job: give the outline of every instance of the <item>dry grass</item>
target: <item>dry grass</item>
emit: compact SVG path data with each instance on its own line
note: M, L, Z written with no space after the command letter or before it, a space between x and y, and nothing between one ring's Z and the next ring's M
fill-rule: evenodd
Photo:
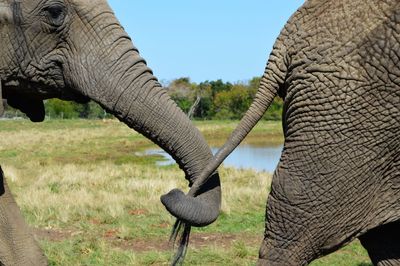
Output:
M155 167L156 156L144 155L143 150L153 146L149 141L117 121L77 121L49 121L38 125L23 121L0 121L0 160L9 183L18 203L31 226L58 233L54 239L41 238L40 242L50 260L50 265L168 265L171 252L162 247L167 241L173 219L165 210L159 200L159 196L178 186L187 192L187 184L181 171L175 166ZM231 168L222 168L220 172L223 192L222 213L216 223L205 229L195 229L194 233L199 239L189 251L186 265L253 265L256 259L259 242L263 231L265 203L272 175L248 170L238 170ZM237 122L198 122L198 126L210 143L217 145L225 139L233 129ZM262 122L246 141L282 142L280 123ZM364 252L356 245L342 254L358 255L357 263L368 261ZM347 259L347 264L336 264L337 256L314 265L358 265ZM207 239L217 239L208 245Z
M149 213L162 213L166 221L172 221L159 202L159 196L176 187L186 190L187 184L183 177L183 173L176 167L165 167L161 170L152 166L154 158L148 158L148 163L118 163L120 159L131 154L134 161L134 150L142 150L151 145L137 133L132 131L116 121L98 122L99 127L87 128L80 128L82 121L77 123L66 131L65 129L27 128L23 130L1 132L0 155L4 157L3 167L12 188L16 191L16 198L20 206L27 212L32 212L33 218L32 222L37 226L56 226L67 225L73 222L77 216L85 216L98 209L98 215L106 214L117 220L129 209L145 209ZM265 205L259 198L266 198L271 175L264 173L258 174L251 170L238 170L231 168L222 168L221 173L224 195L222 209L226 214L240 210L243 202L256 206ZM7 157L8 151L16 151L12 156ZM137 152L136 156L147 157ZM208 132L205 125L201 129ZM260 187L266 188L260 191ZM49 218L49 210L52 210Z
M265 145L268 144L274 145L283 143L282 127L280 122L272 121L262 121L255 126L248 137L244 141L244 143L259 144ZM198 121L196 125L204 135L210 145L222 146L227 138L230 134L236 127L238 123L237 121L206 121L202 122Z

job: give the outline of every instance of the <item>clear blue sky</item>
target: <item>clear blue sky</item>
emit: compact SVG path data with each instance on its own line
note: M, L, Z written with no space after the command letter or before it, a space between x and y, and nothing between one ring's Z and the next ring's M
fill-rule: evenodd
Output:
M108 0L118 18L153 71L160 81L164 82L181 77L190 77L192 81L197 82L220 79L231 82L244 81L256 76L262 75L269 54L276 38L287 20L305 0L196 0L187 1L179 0L138 1Z

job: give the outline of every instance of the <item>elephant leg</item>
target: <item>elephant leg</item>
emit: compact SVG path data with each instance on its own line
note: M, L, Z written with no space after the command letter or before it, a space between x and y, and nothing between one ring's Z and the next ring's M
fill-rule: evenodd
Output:
M17 265L26 266L30 265L34 266L39 265L48 265L47 260L43 253L37 244L32 235L29 228L25 222L20 210L15 201L9 189L3 174L1 167L0 168L0 265Z
M367 250L370 257L374 265L379 266L389 266L400 265L400 220L395 222L380 226L369 231L363 235L359 238L362 244Z

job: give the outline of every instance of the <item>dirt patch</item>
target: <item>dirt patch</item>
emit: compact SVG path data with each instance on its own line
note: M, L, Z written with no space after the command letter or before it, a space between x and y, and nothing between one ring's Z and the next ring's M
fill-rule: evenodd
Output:
M133 216L145 215L149 212L147 210L143 209L133 209L128 212L128 213Z
M242 242L246 245L259 246L263 236L257 236L244 233L233 234L215 233L192 233L190 240L190 247L195 248L200 248L216 246L220 248L229 248L237 242ZM107 233L103 235L103 239L110 243L112 246L126 250L131 250L135 252L162 251L172 250L166 238L147 238L125 239L118 237L116 233L107 231ZM32 231L36 239L52 241L56 242L65 240L79 234L71 230L57 230L51 229L33 228Z
M62 241L71 237L75 235L73 231L71 230L62 230L64 231L52 229L36 228L32 228L31 230L36 239L43 240L45 240L57 242Z
M261 242L261 235L260 237L252 235L252 236L244 234L233 234L211 233L192 233L190 239L189 245L193 248L200 248L216 246L220 248L229 248L237 242L239 241L244 243L248 245L258 246ZM171 246L168 242L168 239L134 239L128 240L120 239L116 237L110 237L109 240L112 245L119 248L126 250L132 250L136 252L159 251L164 251L171 250Z

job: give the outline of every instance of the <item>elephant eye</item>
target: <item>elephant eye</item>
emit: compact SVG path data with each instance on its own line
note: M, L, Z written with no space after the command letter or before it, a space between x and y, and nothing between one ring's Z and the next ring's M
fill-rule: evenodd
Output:
M52 26L59 27L62 25L66 16L66 7L60 4L54 4L47 7L46 7L45 11L47 14L47 15L49 22Z

